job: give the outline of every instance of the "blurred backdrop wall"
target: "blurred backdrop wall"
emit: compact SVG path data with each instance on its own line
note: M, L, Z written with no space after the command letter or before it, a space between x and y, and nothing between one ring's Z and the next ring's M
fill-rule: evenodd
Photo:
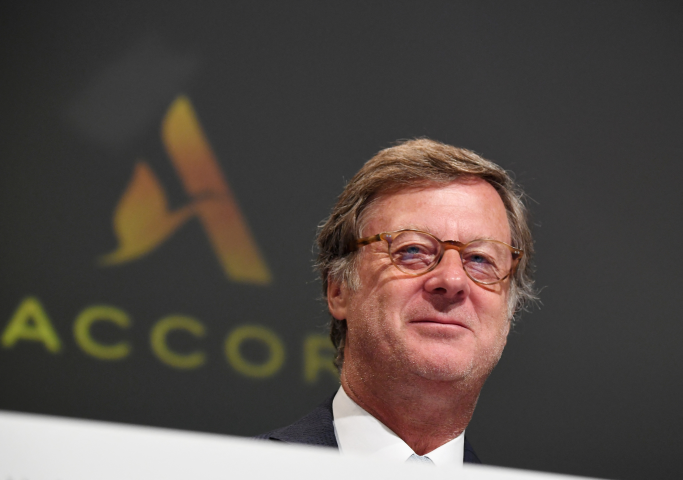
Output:
M531 1L509 2L214 2L142 1L126 5L100 1L18 3L3 7L2 28L0 243L0 405L2 409L248 436L288 424L338 388L326 327L327 316L312 267L314 234L347 180L377 151L400 139L425 136L474 150L513 171L530 196L537 250L537 282L543 288L541 308L520 318L501 362L485 388L467 434L484 463L620 479L680 477L682 369L681 252L683 121L683 11L677 2L595 2Z

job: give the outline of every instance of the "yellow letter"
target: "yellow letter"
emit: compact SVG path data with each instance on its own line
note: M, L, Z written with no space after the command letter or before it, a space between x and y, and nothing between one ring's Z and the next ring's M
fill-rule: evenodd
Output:
M246 325L235 329L226 339L225 346L225 354L230 364L239 372L247 376L258 378L263 378L271 376L277 372L282 366L284 362L284 348L282 343L272 331L264 327L250 325ZM265 363L259 364L252 363L243 358L240 351L240 346L242 342L249 339L261 341L267 346L270 352L270 357Z
M317 381L318 377L318 373L322 370L331 372L335 378L338 378L338 373L333 361L336 351L329 337L321 335L313 334L305 338L304 345L304 372L305 380L309 383L313 383ZM321 351L330 352L324 356Z
M57 354L61 349L61 342L38 298L30 296L25 298L15 312L4 332L2 336L2 345L6 348L11 348L19 340L37 341L42 342L47 350Z
M259 250L212 149L189 99L180 95L171 105L163 121L162 128L162 137L164 145L190 197L196 200L196 211L227 276L234 281L264 285L271 283L272 275L264 259Z
M166 343L167 334L172 330L184 330L192 334L196 337L203 337L205 334L205 329L202 323L190 317L176 315L166 317L158 321L151 331L151 346L153 351L161 361L175 368L182 369L194 369L204 364L206 360L205 354L200 351L188 354L180 354L171 350Z
M105 360L115 360L125 358L130 352L131 348L129 342L122 342L112 345L106 345L96 342L90 335L90 328L93 323L100 321L106 321L111 322L122 328L128 328L131 322L128 315L124 312L114 307L106 306L92 306L82 311L75 320L74 327L74 336L76 341L83 351L97 358Z

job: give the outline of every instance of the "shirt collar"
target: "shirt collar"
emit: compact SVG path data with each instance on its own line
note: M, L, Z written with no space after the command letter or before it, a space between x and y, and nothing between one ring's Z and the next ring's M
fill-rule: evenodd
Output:
M404 463L414 452L403 440L387 427L357 404L348 396L341 386L332 403L335 434L340 451L343 455L356 455L371 456L396 463ZM438 466L462 467L464 450L464 431L459 436L434 450L426 455Z

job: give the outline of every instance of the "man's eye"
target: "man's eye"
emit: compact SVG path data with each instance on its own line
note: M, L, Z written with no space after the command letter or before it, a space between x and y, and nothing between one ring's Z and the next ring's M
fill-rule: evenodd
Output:
M475 263L486 263L489 261L488 260L485 256L476 254L469 257L469 261Z
M495 266L496 263L492 256L486 254L482 252L472 252L464 255L463 261L470 264L484 266L491 265Z
M421 270L429 267L429 265L434 261L434 253L426 246L419 244L406 244L395 249L392 253L395 262L405 268L412 270Z
M423 245L417 244L407 244L400 247L396 249L396 254L408 258L425 255L429 255L430 253L429 249Z

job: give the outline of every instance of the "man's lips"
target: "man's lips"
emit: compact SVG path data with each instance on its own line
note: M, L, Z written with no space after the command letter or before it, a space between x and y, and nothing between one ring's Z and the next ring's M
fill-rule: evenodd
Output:
M429 324L449 326L460 327L470 329L470 327L464 322L457 319L433 317L434 318L425 318L413 319L408 323L421 324Z

